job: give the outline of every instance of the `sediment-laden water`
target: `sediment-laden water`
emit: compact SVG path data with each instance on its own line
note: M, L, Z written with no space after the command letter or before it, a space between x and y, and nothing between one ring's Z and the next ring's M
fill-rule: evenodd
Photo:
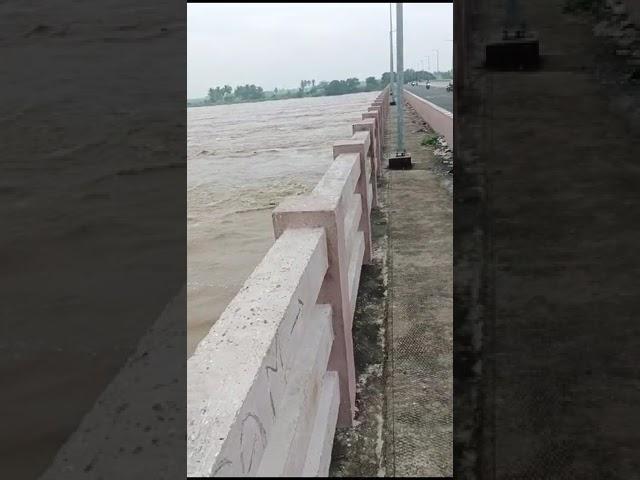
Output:
M193 108L188 109L188 164L187 183L188 223L188 351L190 355L273 243L274 239L271 221L271 211L284 197L309 192L324 173L332 157L331 145L337 140L351 137L351 124L358 120L378 93L372 92L348 95Z

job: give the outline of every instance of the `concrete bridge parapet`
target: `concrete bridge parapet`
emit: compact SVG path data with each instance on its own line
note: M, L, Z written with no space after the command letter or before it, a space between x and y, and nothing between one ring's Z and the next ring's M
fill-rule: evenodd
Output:
M416 111L421 118L436 132L444 137L449 147L453 150L453 113L446 110L404 89L405 99Z
M352 326L362 265L371 261L371 211L377 204L377 179L381 172L382 144L389 92L387 87L352 127L352 137L335 143L333 149L334 160L311 194L286 198L272 211L276 242L188 361L188 476L327 476L336 426L351 426L355 414L356 378L353 349Z

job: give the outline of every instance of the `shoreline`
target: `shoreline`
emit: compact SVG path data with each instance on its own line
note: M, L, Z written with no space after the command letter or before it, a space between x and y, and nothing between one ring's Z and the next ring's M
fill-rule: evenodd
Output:
M378 90L367 90L352 92L347 92L334 95L306 95L301 97L291 96L282 97L274 98L266 98L257 100L235 101L231 102L215 103L204 103L196 105L191 105L187 104L187 108L194 108L205 107L220 106L237 104L254 103L260 103L270 101L297 99L316 98L338 96L362 93L369 93L373 92L382 91L382 89Z

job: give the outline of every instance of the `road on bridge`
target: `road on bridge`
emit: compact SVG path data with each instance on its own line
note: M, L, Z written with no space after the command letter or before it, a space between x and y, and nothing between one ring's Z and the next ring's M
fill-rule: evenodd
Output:
M434 86L432 85L428 90L423 83L413 86L406 84L405 89L453 113L453 92L447 92L446 87Z

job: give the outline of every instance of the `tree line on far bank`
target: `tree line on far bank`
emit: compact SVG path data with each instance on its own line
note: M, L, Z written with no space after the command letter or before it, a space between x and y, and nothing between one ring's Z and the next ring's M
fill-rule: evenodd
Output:
M322 81L317 83L313 80L301 80L299 89L280 90L276 88L272 91L265 91L262 87L250 84L233 88L229 85L220 86L209 89L207 97L197 104L203 105L213 105L225 103L253 102L258 101L293 98L340 95L345 94L380 90L388 85L390 80L390 72L384 72L379 80L372 76L366 78L363 82L354 77L343 80ZM431 80L438 78L445 79L452 79L452 72L437 72L438 76L426 71L415 71L411 68L404 71L404 82ZM188 102L188 106L197 105L195 103Z

